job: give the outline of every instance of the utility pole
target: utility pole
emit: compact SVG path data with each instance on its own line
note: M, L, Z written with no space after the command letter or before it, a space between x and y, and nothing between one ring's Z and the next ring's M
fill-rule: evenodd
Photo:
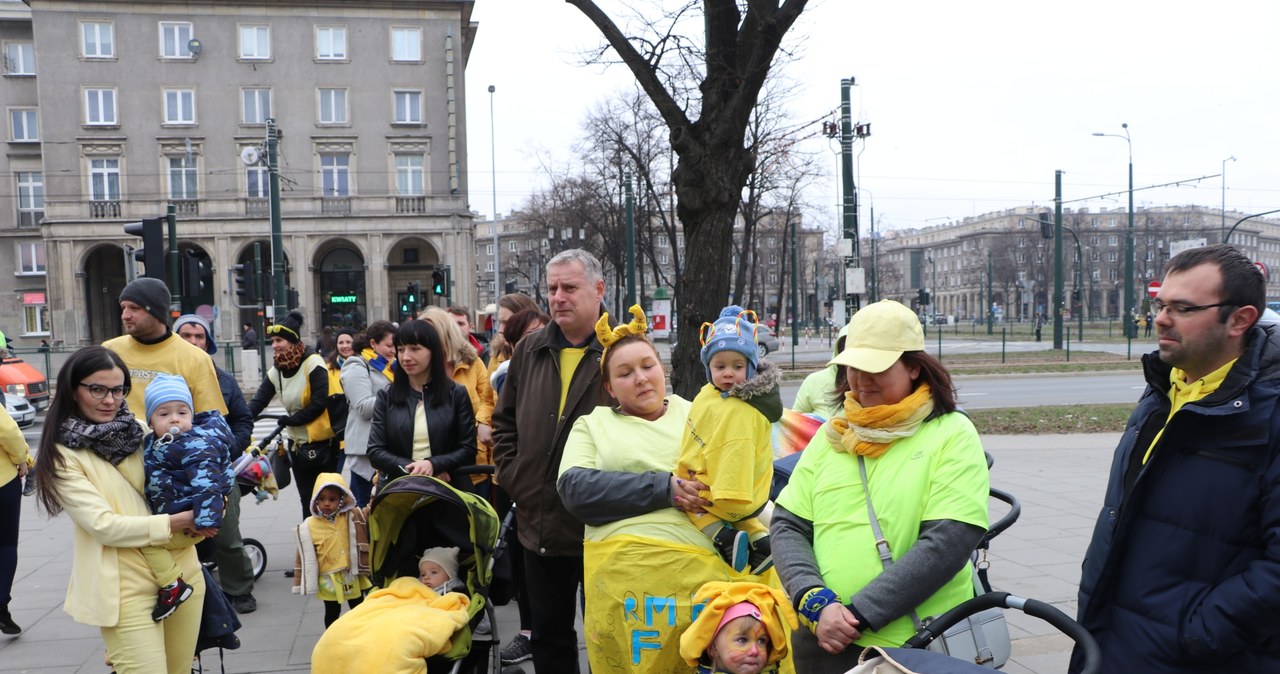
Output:
M272 277L274 284L273 301L269 318L277 324L287 314L287 289L280 208L280 191L278 167L278 130L275 118L267 118L266 141L268 168L271 233Z
M792 316L791 325L792 338L791 365L794 371L795 365L795 355L798 347L799 323L798 288L800 281L800 276L798 268L798 220L792 219L790 224L792 240L791 251L791 270L793 276L791 286L791 312Z
M859 306L859 295L864 289L851 284L851 278L857 279L852 270L857 267L859 258L859 240L857 214L857 195L853 172L853 150L854 133L851 108L851 89L855 81L853 77L841 79L841 118L840 137L842 168L843 206L843 233L842 252L844 256L845 292L845 309L846 321Z
M993 287L993 264L991 251L988 247L987 254L987 284L986 288L987 294L986 310L987 314L987 335L993 335L994 310Z
M177 318L180 313L181 300L180 287L180 260L177 242L176 207L174 203L168 203L166 214L169 244L169 286L171 299L170 310L170 319Z
M1065 307L1064 290L1062 237L1063 222L1062 217L1062 170L1056 170L1055 175L1055 196L1054 253L1055 261L1053 305L1054 309L1054 349L1060 351L1063 347L1063 322Z

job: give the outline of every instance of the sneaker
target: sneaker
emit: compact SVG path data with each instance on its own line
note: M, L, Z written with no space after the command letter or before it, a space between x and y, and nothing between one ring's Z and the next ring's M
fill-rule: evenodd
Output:
M23 629L15 623L7 607L0 610L0 633L12 636L20 635Z
M532 659L532 647L530 638L522 634L517 634L501 651L500 657L502 665L512 665Z
M749 550L749 538L747 533L725 525L712 538L714 546L724 560L728 564L737 572L745 570L748 564Z
M256 600L250 592L245 594L231 597L231 602L234 609L238 614L245 614L255 612L257 607Z
M188 599L194 593L194 588L179 577L175 584L169 587L161 588L158 592L158 600L152 614L153 621L159 622L172 615L182 603Z
M759 575L764 573L773 567L773 562L771 552L770 536L766 535L763 537L750 543L750 551L748 557L748 564L751 569L750 573L753 575Z
M23 496L32 496L36 490L36 483L34 475L35 474L29 473L24 482L24 487L22 493Z

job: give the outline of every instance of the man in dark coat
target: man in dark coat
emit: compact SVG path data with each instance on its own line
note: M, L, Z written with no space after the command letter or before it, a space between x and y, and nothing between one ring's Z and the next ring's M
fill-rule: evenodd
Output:
M1153 304L1159 349L1142 359L1148 385L1129 421L1115 453L1106 494L1084 562L1079 594L1079 621L1099 641L1104 673L1280 672L1280 470L1280 331L1256 325L1265 303L1265 280L1251 260L1230 246L1216 245L1181 252L1167 263L1159 293ZM1070 671L1079 672L1083 660L1077 648Z

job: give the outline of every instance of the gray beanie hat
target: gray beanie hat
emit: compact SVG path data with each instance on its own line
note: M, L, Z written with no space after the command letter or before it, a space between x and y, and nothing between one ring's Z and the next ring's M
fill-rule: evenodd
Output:
M213 338L210 325L205 319L195 314L185 314L176 319L172 327L173 332L177 334L182 326L189 324L196 324L204 330L206 341L206 350L210 355L217 353L217 346Z
M168 324L168 310L171 298L169 289L164 282L158 279L147 277L141 277L126 285L120 294L119 301L130 301L138 305L155 317L162 323Z

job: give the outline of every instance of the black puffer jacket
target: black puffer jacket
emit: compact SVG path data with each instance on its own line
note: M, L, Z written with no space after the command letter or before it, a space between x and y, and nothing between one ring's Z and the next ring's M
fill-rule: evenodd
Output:
M442 382L450 387L448 403L438 406L426 405L425 413L431 450L430 460L435 474L449 472L459 467L474 465L476 453L476 427L470 399L466 389L452 381ZM368 441L368 456L372 465L391 479L407 474L405 467L412 463L412 452L415 410L422 398L422 393L409 390L409 399L402 404L391 404L388 395L391 389L378 390ZM450 474L450 484L459 490L470 491L473 485L469 477Z
M1129 420L1115 454L1106 495L1084 563L1079 598L1079 621L1096 637L1103 653L1103 672L1280 672L1280 333L1256 327L1251 330L1245 350L1218 389L1201 400L1184 405L1165 425L1171 405L1168 395L1170 367L1153 353L1143 357L1148 387ZM1161 427L1165 427L1152 459L1144 465L1139 461ZM1077 652L1071 671L1078 671L1081 663Z

